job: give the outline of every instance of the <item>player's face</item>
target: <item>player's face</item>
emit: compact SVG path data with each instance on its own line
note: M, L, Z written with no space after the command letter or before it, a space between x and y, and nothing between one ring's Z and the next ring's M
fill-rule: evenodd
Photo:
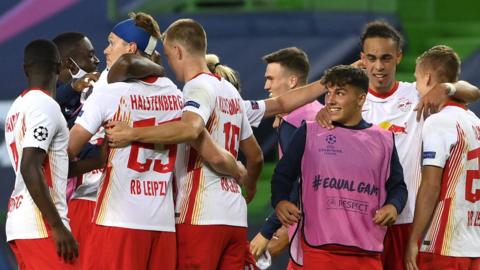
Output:
M78 66L85 71L89 73L97 70L97 67L99 63L99 60L95 54L94 48L92 44L86 36L80 43L77 50L76 50L74 59Z
M164 55L167 59L169 65L172 70L175 74L178 81L182 82L184 81L182 68L181 70L180 65L180 49L175 42L168 42L166 39L163 44L164 54Z
M331 117L331 120L341 123L347 126L357 125L361 119L361 111L363 104L365 101L366 94L362 94L357 90L353 87L349 85L341 86L331 85L327 87L327 93L325 97L325 101Z
M430 75L417 63L415 68L415 72L414 75L416 79L416 87L420 95L421 96L422 96L427 93L430 89L431 88L429 84Z
M126 53L130 53L131 52L131 48L130 44L126 42L115 34L114 33L110 33L108 37L108 46L104 49L104 53L106 58L106 62L107 68L110 68L116 61L120 56Z
M265 84L264 89L270 93L270 97L275 97L280 95L290 90L289 83L289 75L285 68L278 63L269 63L266 68L265 77Z
M361 54L361 58L365 67L369 80L369 87L377 93L387 93L392 88L395 83L396 66L401 62L402 54L398 48L397 44L394 40L390 38L373 37L365 39L363 46L363 51Z

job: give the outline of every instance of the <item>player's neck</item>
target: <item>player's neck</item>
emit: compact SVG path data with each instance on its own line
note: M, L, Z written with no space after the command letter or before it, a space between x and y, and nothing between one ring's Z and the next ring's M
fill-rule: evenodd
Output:
M205 57L204 56L202 61L202 59L192 59L189 61L185 63L185 66L184 81L187 82L191 80L199 74L202 73L210 73L205 61Z
M60 72L58 79L58 82L63 84L66 83L72 79L72 77L68 72L63 70L64 71Z
M398 82L395 80L388 85L389 86L381 87L376 87L373 85L369 85L369 92L370 92L376 96L383 97L389 96L395 92L398 87Z
M55 96L56 88L56 81L54 80L37 79L33 78L28 81L28 88L31 89L39 89L50 92L50 94L53 98Z

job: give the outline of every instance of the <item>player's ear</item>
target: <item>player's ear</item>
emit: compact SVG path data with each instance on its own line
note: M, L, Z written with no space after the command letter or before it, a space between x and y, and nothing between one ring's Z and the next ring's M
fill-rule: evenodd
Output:
M134 42L130 42L129 44L128 53L136 53L137 51L137 44Z
M183 58L183 51L181 47L179 46L174 46L175 53L177 57L178 60L182 60Z
M362 92L360 91L362 90L356 90L354 91L358 91L357 100L357 104L359 108L363 108L363 106L366 100L366 93Z
M24 72L27 78L29 77L29 75L27 67L24 63L23 66Z
M401 61L403 57L403 51L401 50L400 50L397 52L396 61L397 66Z
M298 76L294 75L290 75L289 78L288 84L289 82L289 88L292 89L296 87L298 83Z

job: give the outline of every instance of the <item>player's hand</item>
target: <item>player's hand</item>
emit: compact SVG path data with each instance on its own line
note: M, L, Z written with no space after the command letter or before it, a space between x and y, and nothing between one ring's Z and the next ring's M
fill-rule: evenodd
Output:
M324 128L330 129L330 130L334 128L327 106L325 106L317 113L316 118L317 123Z
M301 217L301 212L297 207L296 205L291 202L287 200L281 200L277 205L275 209L277 216L283 225L287 227L293 224L298 223Z
M98 72L92 72L86 74L82 77L78 79L74 79L71 84L72 88L77 92L80 92L84 90L82 89L88 88L93 86L93 82L99 81L98 80L101 74Z
M437 84L422 97L414 110L417 111L417 121L420 121L423 113L423 119L425 119L432 114L437 113L442 107L448 98L448 89L446 85L442 83Z
M68 262L72 261L78 257L78 245L72 234L63 224L57 225L59 226L52 227L52 236L55 242L58 256L63 258L63 259Z
M244 184L248 182L248 174L247 170L241 161L237 161L237 172L231 177L234 177L236 181L240 186L244 186Z
M418 244L414 241L408 241L405 255L404 262L406 269L407 270L419 270L419 269L416 262L417 262L418 250Z
M289 245L289 241L288 230L285 226L281 226L275 233L272 238L269 242L267 246L267 249L271 256L274 257L279 256Z
M114 121L107 124L105 129L110 147L120 148L128 145L131 144L132 140L132 133L131 135L132 128L128 126L128 124L124 122L123 122Z
M373 222L378 225L385 226L389 226L394 224L398 216L398 214L396 208L392 204L388 204L377 210L375 215L373 219Z
M269 242L269 240L264 237L263 236L261 233L257 233L257 234L252 240L250 243L250 249L256 261L258 259L265 251Z
M356 68L365 69L366 69L366 67L361 59L360 59L356 61L351 64L350 65Z
M253 199L255 195L257 190L256 186L256 182L255 184L246 184L245 187L245 199L247 204L251 202Z

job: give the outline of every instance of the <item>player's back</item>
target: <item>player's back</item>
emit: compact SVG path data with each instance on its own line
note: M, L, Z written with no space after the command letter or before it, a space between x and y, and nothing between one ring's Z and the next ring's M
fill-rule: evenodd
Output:
M200 225L213 224L221 224L246 227L246 203L242 196L240 187L233 178L220 176L205 165L194 149L185 144L180 146L177 165L177 185L179 190L176 202L177 223L196 224ZM245 111L244 104L237 90L227 81L211 74L201 74L186 84L184 89L185 101L185 110L196 112L203 116L207 129L216 143L237 157L240 141L250 137L252 133Z
M174 216L172 186L172 173L174 168L176 151L176 145L158 145L139 143L132 143L132 145L122 148L111 149L109 153L108 164L103 174L94 217L94 222L100 225L159 231L174 231ZM124 121L135 127L153 126L163 122L180 119L182 104L182 94L169 79L153 77L143 81L110 84L100 91L95 91L87 100L83 108L84 113L76 122L93 134L105 121Z
M30 195L25 184L20 168L24 148L30 147L43 149L47 154L43 169L45 179L54 203L64 224L68 227L66 200L65 196L68 168L68 157L67 153L68 135L67 123L61 114L59 105L44 91L35 89L24 91L13 103L7 115L5 123L5 138L12 166L16 174L15 186L9 201L6 231L8 241L15 239L23 239L44 238L48 236L47 226L39 210Z
M467 110L465 106L457 104L448 104L438 113L433 115L426 119L423 131L424 149L424 164L443 168L442 186L438 203L429 229L422 244L422 251L431 252L447 256L480 257L480 189L478 184L480 157L480 119L472 112Z

